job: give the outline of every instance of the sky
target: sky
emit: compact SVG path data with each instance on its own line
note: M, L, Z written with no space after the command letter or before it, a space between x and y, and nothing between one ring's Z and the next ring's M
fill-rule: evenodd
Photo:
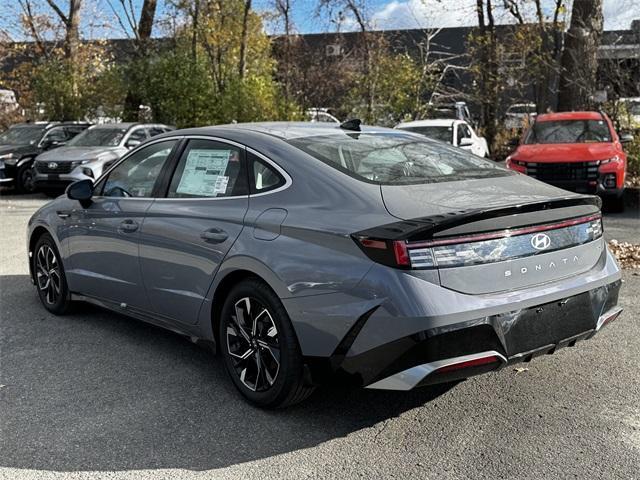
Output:
M367 16L376 29L433 28L477 25L476 0L365 0ZM291 0L294 8L294 22L299 33L314 33L336 29L336 23L329 21L326 11L319 19L316 15L316 0ZM640 0L603 0L605 30L629 29L632 19L640 19ZM512 17L500 7L502 1L493 1L497 5L496 18L499 23L507 23L512 21ZM254 4L257 10L269 11L270 0L255 0ZM546 14L551 14L554 0L541 0ZM356 28L353 21L347 18L342 25L342 31ZM519 3L531 5L528 18L534 19L533 1ZM337 15L336 9L333 13L334 19Z
M475 10L476 0L359 0L366 5L365 16L372 27L376 29L433 28L477 25L477 18ZM318 0L291 0L294 28L299 33L315 33L340 30L347 31L357 29L354 20L348 15L340 15L340 8L317 10ZM87 7L83 17L88 24L84 24L83 33L86 38L122 38L127 36L124 31L115 24L108 0L86 0ZM640 0L603 0L604 8L605 30L628 29L632 19L640 19ZM0 0L0 30L8 30L15 40L21 29L16 22L19 12L18 2L14 0ZM273 0L253 0L253 8L265 15L265 28L268 33L282 33L282 26L275 21L269 19L273 17ZM496 22L501 23L512 23L514 18L501 7L502 1L494 0ZM529 6L523 9L525 20L535 20L532 0L520 0L520 4ZM167 18L168 13L165 0L158 0L158 18ZM551 14L554 0L541 0L546 14ZM45 12L48 8L44 0L33 0ZM142 0L131 0L138 11ZM162 36L161 26L154 31L154 36ZM65 9L66 0L57 0L58 5ZM119 0L110 0L110 4L118 8ZM107 29L99 25L108 24L114 25Z

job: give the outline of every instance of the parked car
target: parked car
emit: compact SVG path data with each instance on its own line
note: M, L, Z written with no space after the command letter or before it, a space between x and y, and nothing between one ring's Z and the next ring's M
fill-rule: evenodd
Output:
M335 123L339 124L340 122L330 111L328 108L311 108L306 110L306 117L307 121L313 122L328 123Z
M624 113L620 119L623 128L632 129L640 129L640 97L629 97L627 98L620 98L618 101L620 106L624 107Z
M524 128L526 118L530 121L536 116L537 108L536 103L517 103L509 106L505 115L505 128L510 129L517 129L519 130Z
M598 197L570 193L519 174L457 148L412 133L378 127L363 127L355 119L341 125L302 123L255 123L181 130L164 134L132 150L94 181L82 180L69 186L66 194L43 206L29 221L27 236L30 273L43 307L55 314L63 314L73 301L83 300L162 326L218 349L232 382L248 400L262 407L278 407L302 401L316 385L337 375L367 388L406 390L433 383L454 381L547 354L590 337L621 314L617 302L622 275L603 238Z
M448 143L461 148L481 157L489 157L489 151L486 139L477 135L471 126L466 122L461 120L441 119L433 119L431 120L423 120L399 123L395 128L401 130L417 133L433 139Z
M465 101L446 102L442 100L438 100L433 103L430 103L430 118L439 119L456 119L464 121L471 125L475 124L471 116L468 106Z
M35 157L43 152L57 148L63 145L90 126L88 123L76 122L45 122L43 123L28 123L15 125L0 134L0 185L13 185L21 193L34 191L32 166Z
M621 139L614 130L612 122L603 112L565 112L559 113L541 114L524 134L519 146L506 160L507 167L559 187L576 192L601 195L615 209L623 209L623 196L627 162L627 157L622 147L623 142L631 141L632 137L626 135Z
M65 146L54 151L43 153L37 157L34 166L34 184L37 189L48 192L55 192L77 180L98 178L107 167L127 152L153 136L173 130L173 127L160 124L120 123L95 125L76 137Z

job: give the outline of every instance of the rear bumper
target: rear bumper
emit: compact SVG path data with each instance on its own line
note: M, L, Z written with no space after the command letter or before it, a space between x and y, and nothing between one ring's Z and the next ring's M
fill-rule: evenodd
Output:
M561 348L574 345L579 341L592 338L600 329L618 317L623 310L616 306L620 285L619 281L590 292L556 302L491 318L483 325L467 327L445 334L434 332L423 332L424 339L415 338L405 339L413 344L397 356L391 365L382 368L368 384L366 388L394 390L409 390L415 387L458 380L499 369L505 366L530 361L537 356L554 353ZM358 362L372 363L372 359L361 358L346 367L358 369ZM370 352L377 355L387 356L385 352Z
M554 352L558 349L592 337L616 310L621 280L619 269L611 253L605 248L598 263L587 272L530 288L493 294L469 295L447 289L409 275L381 269L364 279L358 289L359 303L341 303L340 298L319 318L317 303L310 298L298 300L300 311L290 311L312 378L318 383L341 376L352 384L374 388L408 389L416 386L455 380L497 369L508 364L530 360L536 356ZM358 318L350 323L329 354L324 354L318 349L337 333L337 327L344 319L337 311L346 311L357 306L361 310ZM496 360L436 374L440 362L450 362L478 355L491 351ZM322 343L309 341L318 339L320 325L323 329ZM288 309L295 302L283 300ZM367 283L371 278L378 278L377 284ZM402 382L408 376L414 380Z

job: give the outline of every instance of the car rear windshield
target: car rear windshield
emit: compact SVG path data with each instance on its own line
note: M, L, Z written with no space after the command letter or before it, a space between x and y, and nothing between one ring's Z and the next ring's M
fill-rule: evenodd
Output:
M399 130L407 131L423 135L429 138L452 144L453 134L453 128L450 126L423 126L419 127L398 127Z
M0 134L0 144L5 145L29 145L37 143L41 138L46 128L38 126L30 126L28 127L13 127Z
M546 144L569 143L586 143L611 142L612 140L608 125L605 120L564 120L562 121L548 121L536 122L529 131L525 140L524 144Z
M67 143L68 146L88 146L92 147L105 146L118 146L127 131L127 128L95 128L86 130Z
M470 154L462 150L409 133L350 133L322 136L316 136L292 139L289 143L327 164L355 178L371 183L391 185L430 183L507 176L513 173L490 162Z

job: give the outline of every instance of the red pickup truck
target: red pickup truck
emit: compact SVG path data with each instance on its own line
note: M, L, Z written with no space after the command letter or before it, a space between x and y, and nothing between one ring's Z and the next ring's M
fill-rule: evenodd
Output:
M506 160L507 167L559 187L576 192L598 194L617 211L623 208L623 196L627 159L620 139L614 129L611 121L603 112L586 112L541 113L524 134L517 148ZM623 136L622 141L632 140L627 136Z

